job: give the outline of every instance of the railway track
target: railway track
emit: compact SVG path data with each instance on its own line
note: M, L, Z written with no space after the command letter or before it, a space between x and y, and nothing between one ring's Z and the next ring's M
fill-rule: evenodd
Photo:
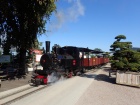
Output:
M26 96L38 91L43 89L49 86L50 85L41 85L37 87L32 86L28 85L30 86L21 87L21 89L19 88L16 90L12 90L14 91L10 93L6 92L3 92L0 97L0 105L9 105L11 103L21 99L24 97L26 97Z
M32 94L45 88L52 85L50 84L52 83L45 85L40 85L37 87L28 85L22 86L24 87L14 88L17 89L12 91L14 92L9 93L8 91L1 93L0 98L0 105L9 105L14 102L18 100L22 99L22 98ZM94 69L86 72L89 72L87 73L94 72L95 72L99 69ZM82 76L83 75L84 77L84 74L80 75Z
M63 81L63 78L60 78L59 80L52 82L50 82L46 85L33 86L31 82L29 81L28 80L29 84L21 87L15 88L14 89L3 92L1 92L0 97L0 105L9 105L14 102L19 100L25 97L41 90L50 86L54 83L59 81Z

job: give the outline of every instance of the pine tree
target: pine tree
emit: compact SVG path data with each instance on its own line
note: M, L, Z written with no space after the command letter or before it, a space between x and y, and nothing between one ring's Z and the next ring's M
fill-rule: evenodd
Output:
M132 42L123 42L120 40L125 39L126 39L126 36L122 35L119 35L115 37L116 41L110 46L112 48L109 50L114 52L112 59L112 62L111 67L118 70L123 70L127 71L125 70L134 71L139 71L140 67L140 53L136 51L133 51L132 48Z

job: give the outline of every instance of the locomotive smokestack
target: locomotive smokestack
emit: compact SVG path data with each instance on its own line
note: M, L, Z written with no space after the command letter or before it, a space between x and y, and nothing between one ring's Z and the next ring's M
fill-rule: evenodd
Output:
M50 41L46 41L46 53L50 53Z

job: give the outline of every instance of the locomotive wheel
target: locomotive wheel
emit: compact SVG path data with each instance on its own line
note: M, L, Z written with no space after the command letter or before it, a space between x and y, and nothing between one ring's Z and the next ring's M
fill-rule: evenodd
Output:
M36 78L35 81L35 85L38 86L41 84L41 80L38 78Z
M69 72L68 77L69 78L71 78L73 76L73 72Z
M77 72L75 71L73 71L74 76L78 75L77 74Z
M63 76L68 77L69 73L69 70L67 69L65 69L65 75Z
M84 67L81 71L82 73L86 73L86 69Z
M43 79L40 79L40 83L43 84L44 84L44 83Z

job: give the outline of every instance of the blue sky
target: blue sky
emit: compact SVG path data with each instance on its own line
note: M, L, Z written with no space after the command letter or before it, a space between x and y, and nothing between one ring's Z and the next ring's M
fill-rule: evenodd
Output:
M45 46L45 41L51 41L51 47L55 44L59 44L61 46L72 46L83 47L87 47L91 49L99 48L103 50L104 51L109 51L110 47L110 46L115 40L115 36L122 34L126 36L127 39L124 41L128 41L132 42L133 47L140 47L140 36L139 38L140 32L140 0L58 0L57 4L56 2L57 8L57 13L53 13L53 14L48 22L45 28L49 31L48 32L38 38L40 42L43 42L43 46Z

